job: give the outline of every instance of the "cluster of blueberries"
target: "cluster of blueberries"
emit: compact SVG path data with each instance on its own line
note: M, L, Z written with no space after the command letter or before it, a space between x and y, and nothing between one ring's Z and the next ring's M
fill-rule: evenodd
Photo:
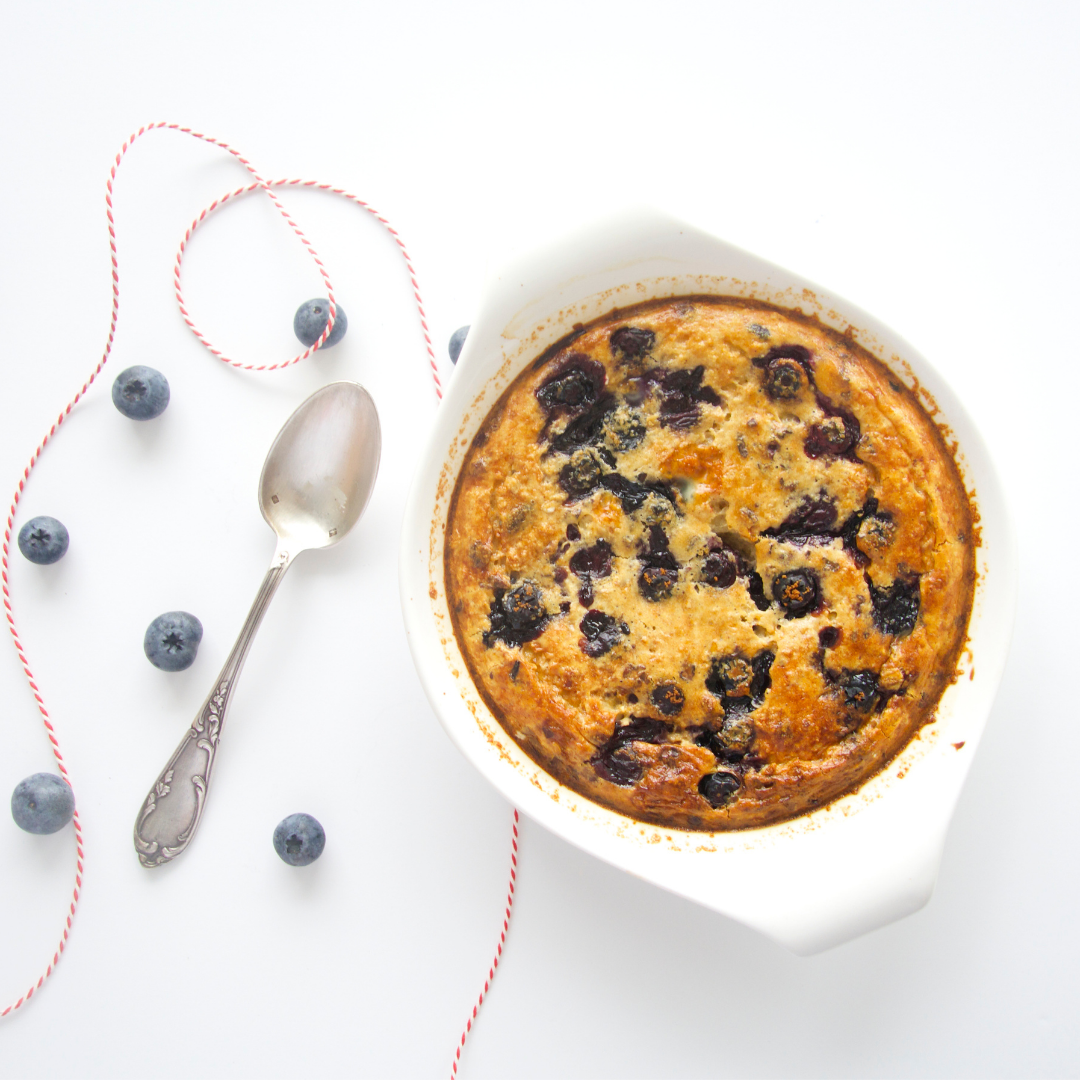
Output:
M56 773L37 773L19 782L11 798L12 815L18 827L38 835L56 833L74 818L74 797L70 785ZM171 611L158 616L148 625L142 646L149 661L159 669L171 672L186 670L194 662L204 631L199 619L186 611ZM112 399L116 408L128 418L142 422L160 417L170 402L170 386L164 374L150 367L137 365L120 372L112 385ZM273 835L273 847L282 860L293 866L306 866L321 856L325 843L325 830L312 815L301 813L288 816L278 824ZM66 526L51 516L37 516L19 530L17 542L23 556L37 565L52 565L67 553L70 538ZM303 303L294 315L293 331L305 347L313 346L328 325L329 300L316 298ZM338 344L346 332L348 323L345 311L338 305L334 326L323 348ZM450 341L450 352L455 364L468 327L458 330Z

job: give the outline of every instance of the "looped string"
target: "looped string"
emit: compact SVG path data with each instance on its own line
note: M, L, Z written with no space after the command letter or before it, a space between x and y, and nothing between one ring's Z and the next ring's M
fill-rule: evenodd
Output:
M106 197L112 284L111 316L107 338L101 359L72 399L66 405L34 451L19 480L7 514L0 565L4 613L16 651L40 715L61 777L74 789L55 730L17 630L10 594L9 565L11 540L18 508L31 474L45 448L101 372L110 357L115 340L119 311L119 269L113 200L115 180L119 166L136 139L154 130L177 131L222 149L234 157L254 180L214 201L197 216L186 231L178 251L173 272L175 293L183 320L203 345L217 358L244 371L270 371L287 367L311 356L327 340L335 324L337 309L331 278L311 243L274 192L283 187L311 188L344 197L372 215L391 234L406 264L422 329L436 395L441 401L442 391L437 364L414 267L402 239L385 218L364 201L344 189L318 182L298 179L265 180L247 158L226 143L177 124L158 122L141 127L123 143L110 169ZM257 190L264 191L315 263L326 287L330 312L325 330L311 347L284 363L253 365L234 360L215 347L196 326L182 297L181 272L183 256L194 232L209 216L235 198ZM66 947L81 890L84 867L83 833L77 806L73 816L76 850L75 885L59 944L43 974L24 994L0 1011L1 1018L25 1006L52 973ZM517 814L515 809L510 893L495 960L467 1028L467 1033L497 968L508 926L516 874ZM456 1074L460 1045L453 1069Z

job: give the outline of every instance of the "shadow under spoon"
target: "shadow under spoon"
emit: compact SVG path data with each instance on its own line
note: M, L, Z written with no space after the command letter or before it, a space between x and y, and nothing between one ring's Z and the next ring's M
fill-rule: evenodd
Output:
M329 547L341 540L361 517L373 489L380 460L381 436L377 410L368 392L357 383L341 382L324 386L303 402L286 422L270 449L260 477L259 501L262 514L278 537L275 555L236 642L204 705L145 799L134 827L134 843L142 865L151 868L171 861L186 849L197 829L203 813L223 727L236 682L266 610L291 561L303 550Z

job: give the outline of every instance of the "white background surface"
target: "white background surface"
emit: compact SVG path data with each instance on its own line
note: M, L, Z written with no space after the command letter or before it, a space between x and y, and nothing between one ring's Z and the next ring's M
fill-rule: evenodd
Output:
M12 489L31 451L101 355L110 301L103 182L119 143L143 122L172 119L232 142L265 172L340 183L385 212L412 250L438 347L471 315L487 268L544 238L625 204L648 201L827 286L891 324L932 360L958 390L994 450L1015 514L1022 568L1016 639L1000 694L950 833L936 896L921 914L822 956L799 960L741 927L634 880L523 823L518 900L501 970L462 1059L465 1077L1076 1076L1078 995L1075 602L1076 481L1070 470L1077 392L1077 11L1069 5L699 4L391 5L353 4L17 5L3 4L0 302L0 464ZM510 811L453 750L422 698L406 648L397 599L396 551L405 487L435 405L403 266L388 235L350 204L308 193L287 200L327 263L351 325L342 346L280 374L241 374L212 359L183 326L171 295L171 261L186 224L208 202L246 179L227 156L174 133L154 133L135 145L116 184L122 304L115 357L43 456L15 525L47 512L69 525L72 549L53 569L14 559L11 586L17 620L72 773L86 835L86 884L67 954L37 999L0 1023L0 1076L423 1076L448 1074L453 1048L490 962L504 903ZM205 822L184 860L152 875L138 867L129 836L140 800L202 700L251 602L274 544L254 501L261 460L281 422L308 392L334 378L358 378L375 394L384 421L384 470L365 520L338 549L304 556L286 579L261 630L234 704ZM320 289L318 276L265 199L250 196L200 229L185 263L188 303L205 331L230 354L260 364L292 356L291 312ZM58 938L74 871L71 831L35 839L0 821L0 997L11 1002L36 980ZM52 760L13 649L0 654L0 795ZM156 672L140 652L146 623L173 607L194 611L207 628L196 665L179 676ZM172 405L158 422L136 426L115 413L107 392L115 373L135 362L160 367L172 383ZM269 844L275 822L301 808L321 818L329 834L325 856L304 873L283 866Z

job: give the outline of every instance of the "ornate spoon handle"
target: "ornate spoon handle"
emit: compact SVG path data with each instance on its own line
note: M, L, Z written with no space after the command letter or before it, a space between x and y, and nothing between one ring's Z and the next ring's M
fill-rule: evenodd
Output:
M134 843L142 866L151 868L170 861L183 852L190 842L201 820L224 723L236 683L259 626L272 598L292 559L291 554L279 548L261 586L238 637L208 697L192 725L160 774L140 810L134 829Z

